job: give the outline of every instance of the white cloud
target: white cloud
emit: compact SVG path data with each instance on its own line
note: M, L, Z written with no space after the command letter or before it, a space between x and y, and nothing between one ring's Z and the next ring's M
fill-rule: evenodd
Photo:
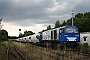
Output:
M21 26L16 26L10 23L3 22L2 24L5 25L1 28L7 30L9 36L18 36L19 34L19 28L21 28Z
M25 33L23 32L27 30L28 31L32 31L36 33L40 31L41 31L47 27L43 27L43 24L37 24L33 26L24 27L22 26L14 25L13 23L9 23L3 22L3 26L4 25L2 29L8 30L7 31L9 36L18 36L19 34L19 29L21 29L21 33Z
M60 22L64 22L62 21L67 20L70 18L71 18L71 12L73 9L76 15L79 12L83 12L81 13L88 12L90 11L89 5L90 7L90 0L12 0L14 1L10 0L0 0L0 18L3 18L3 22L4 24L3 29L6 29L9 33L9 35L15 35L17 36L19 32L18 31L19 28L23 29L22 30L22 32L26 30L31 30L37 32L44 29L49 25L54 25L54 23L58 20L60 20Z

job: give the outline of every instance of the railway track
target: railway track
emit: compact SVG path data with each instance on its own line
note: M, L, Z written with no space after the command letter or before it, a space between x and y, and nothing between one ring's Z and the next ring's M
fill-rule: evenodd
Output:
M20 51L19 51L17 47L13 46L15 47L8 47L7 52L7 60L28 60L23 56L25 55L22 55Z
M38 46L38 48L33 47L37 45L33 45L31 46L31 49L28 50L28 51L25 52L32 52L33 54L37 54L37 56L33 57L32 56L34 56L34 55L30 55L30 56L28 56L29 60L36 60L36 59L33 58L39 58L37 60L41 59L40 60L43 60L44 57L47 57L53 60L65 60L65 59L70 59L70 60L80 60L81 58L82 60L90 60L90 51L82 52L82 51L78 52L78 51L74 51L70 49L69 50L67 50L69 53L67 54L67 53L64 53L64 51L63 50L61 50L62 52L58 52L57 50L50 51L48 52L48 49L49 47L48 48L42 47L41 46ZM19 58L15 56L14 58L16 58L16 60L20 60L21 59L21 60L25 60L25 59L22 59L20 58L20 59ZM7 54L7 56L9 55L9 56L12 55L12 53ZM13 48L9 48L11 51ZM11 59L8 60L15 60L11 58ZM73 54L71 52L73 52ZM40 48L38 49L38 48ZM38 53L38 52L40 52ZM26 44L27 45L27 44ZM44 49L45 48L45 49ZM52 50L52 49L51 49ZM48 53L47 52L48 52ZM9 55L10 54L10 55ZM10 58L10 57L9 57ZM7 58L8 59L8 58Z

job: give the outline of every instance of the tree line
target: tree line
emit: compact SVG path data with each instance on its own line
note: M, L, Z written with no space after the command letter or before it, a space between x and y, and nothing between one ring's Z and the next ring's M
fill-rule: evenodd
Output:
M23 35L21 32L18 37L20 38L23 37L35 34L34 32L30 31L26 31L28 30L24 31Z
M90 12L85 12L87 13L80 13L76 14L74 18L73 19L74 21L73 22L74 26L77 26L79 30L79 32L90 32L90 26L89 28L90 24ZM71 18L66 21L62 21L64 22L60 23L60 20L57 20L55 23L54 29L55 28L56 28L67 25L72 25L72 18ZM47 29L43 30L44 31L48 30L53 29L53 27L52 29L50 24L49 26L48 24Z
M28 30L24 31L24 33L22 33L20 32L18 37L14 36L8 36L9 39L15 39L27 36L35 34L34 32L30 31L26 31Z

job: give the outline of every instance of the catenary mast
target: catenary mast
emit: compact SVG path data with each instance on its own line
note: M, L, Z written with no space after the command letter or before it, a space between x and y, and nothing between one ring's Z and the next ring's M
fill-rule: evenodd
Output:
M72 11L72 27L73 25L73 21L74 13L72 9Z

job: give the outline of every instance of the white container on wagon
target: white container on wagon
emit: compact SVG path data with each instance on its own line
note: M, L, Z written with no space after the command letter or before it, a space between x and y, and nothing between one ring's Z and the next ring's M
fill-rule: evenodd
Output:
M37 34L31 35L31 42L35 43L39 42L38 38L40 35L38 32Z

